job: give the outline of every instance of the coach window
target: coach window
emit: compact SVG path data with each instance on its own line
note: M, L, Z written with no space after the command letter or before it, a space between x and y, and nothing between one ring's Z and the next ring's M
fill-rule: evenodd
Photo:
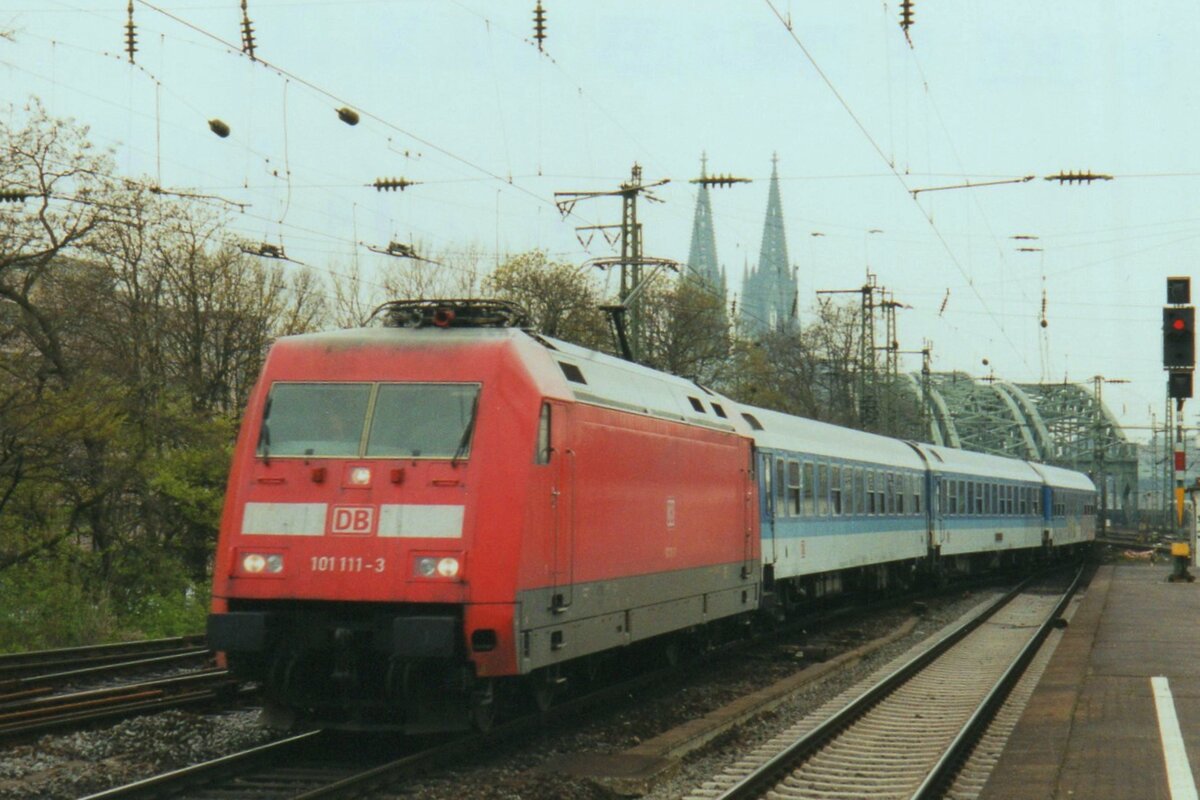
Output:
M861 467L856 467L854 471L854 488L853 492L855 497L855 510L858 515L865 515L867 512L867 499L865 485L865 470Z
M920 474L913 476L913 513L918 514L922 513L922 506L921 501L924 476Z
M818 465L817 475L818 474L817 486L815 488L818 503L818 513L822 516L827 516L829 512L829 469L827 464L823 463Z
M987 486L981 483L976 485L976 488L974 512L977 515L983 515L984 511L984 498Z
M812 516L815 511L815 483L814 468L812 463L805 461L803 467L802 493L803 499L803 514L807 516Z
M801 507L801 473L799 461L788 461L788 507L790 516L799 516Z
M775 472L776 496L776 517L784 517L788 516L788 512L786 500L786 481L785 460L782 458L777 458Z
M876 508L878 514L886 514L885 485L885 473L879 472L876 477Z
M865 489L866 513L872 515L876 513L875 494L874 490L875 484L875 478L874 471L869 469L865 471Z
M833 510L833 516L837 517L841 517L841 467L829 467L829 505Z
M884 482L882 486L884 494L881 506L885 509L885 513L890 514L895 513L895 496L894 491L895 477L894 473L889 472L884 474Z
M842 489L843 488L842 494L843 512L848 515L853 515L855 512L854 483L853 479L854 469L848 466L843 469Z
M549 463L552 450L551 445L551 406L547 403L543 403L541 410L538 430L535 463L544 465Z
M896 480L896 497L895 501L896 505L896 514L905 514L905 495L907 492L907 476L903 474L898 474Z

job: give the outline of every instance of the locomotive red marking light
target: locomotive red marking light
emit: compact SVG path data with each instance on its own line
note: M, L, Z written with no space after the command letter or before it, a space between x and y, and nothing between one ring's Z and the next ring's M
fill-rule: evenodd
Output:
M453 309L445 308L438 308L433 315L433 325L440 327L449 327L455 317L455 313Z
M390 479L393 484L402 484L404 480L405 472L403 468L395 468L390 471Z
M319 484L324 482L326 477L326 468L322 467L317 467L312 470L311 475L312 481Z

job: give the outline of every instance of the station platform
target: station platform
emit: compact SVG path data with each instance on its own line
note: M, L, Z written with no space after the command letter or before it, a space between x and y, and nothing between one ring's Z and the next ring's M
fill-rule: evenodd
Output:
M981 795L986 800L1079 800L1137 800L1197 798L1196 779L1200 777L1200 583L1168 583L1169 564L1122 564L1099 567Z

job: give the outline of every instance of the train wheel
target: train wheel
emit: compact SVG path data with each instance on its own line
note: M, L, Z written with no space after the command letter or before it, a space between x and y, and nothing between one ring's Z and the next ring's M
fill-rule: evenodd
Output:
M495 723L497 715L497 700L494 680L489 679L480 683L472 692L469 712L472 725L481 732L486 733L490 731Z
M670 636L663 646L663 656L668 667L674 668L679 664L681 657L681 644L679 639L674 636Z
M566 678L561 676L560 670L557 666L544 669L538 674L531 676L531 695L537 710L544 712L552 707L557 697L564 689L566 685Z

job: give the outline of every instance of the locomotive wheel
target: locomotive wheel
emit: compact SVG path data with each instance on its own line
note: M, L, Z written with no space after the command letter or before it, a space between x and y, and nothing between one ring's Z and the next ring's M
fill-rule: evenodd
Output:
M472 692L469 711L471 724L478 730L483 733L489 732L495 724L497 713L497 694L494 680L489 679L481 684Z

